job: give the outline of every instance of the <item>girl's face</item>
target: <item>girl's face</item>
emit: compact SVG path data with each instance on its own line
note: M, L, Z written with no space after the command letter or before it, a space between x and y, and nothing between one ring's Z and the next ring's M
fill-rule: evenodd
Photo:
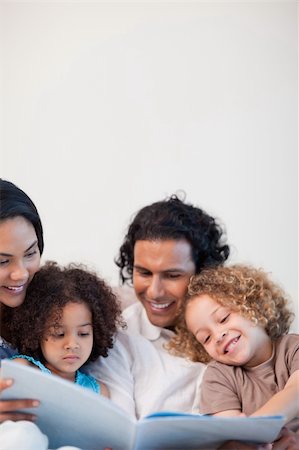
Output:
M45 364L53 373L71 381L75 380L75 373L88 359L91 353L93 345L93 336L92 315L88 306L84 303L68 302L63 309L62 316L58 327L49 326L41 344L41 349L46 362Z
M272 343L264 328L255 324L238 313L233 311L228 308L221 305L208 295L202 294L190 300L187 306L185 316L187 327L195 337L203 346L209 355L215 360L228 365L254 367L264 362L270 358L272 353Z
M24 300L27 288L35 273L39 270L40 264L40 254L38 246L38 242L35 230L32 224L21 216L13 218L5 219L0 221L0 302L9 307L16 307L22 304Z

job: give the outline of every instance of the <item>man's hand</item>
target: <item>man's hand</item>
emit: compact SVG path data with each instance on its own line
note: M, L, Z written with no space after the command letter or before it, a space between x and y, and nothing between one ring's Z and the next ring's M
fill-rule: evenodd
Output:
M258 445L252 444L247 444L243 442L237 441L228 441L216 450L272 450L273 448L272 444L262 444ZM282 449L279 448L275 450L286 450L282 448L280 448Z
M273 450L299 450L299 435L292 431L287 428L283 428L279 438L280 439L276 440L273 444Z

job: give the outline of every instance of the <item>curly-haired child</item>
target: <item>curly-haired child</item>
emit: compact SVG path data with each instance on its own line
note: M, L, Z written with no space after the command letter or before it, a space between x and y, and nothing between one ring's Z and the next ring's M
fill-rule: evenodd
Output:
M113 337L119 325L122 325L119 305L114 294L104 281L81 265L71 264L65 267L59 267L55 262L48 262L37 272L28 288L25 300L22 305L10 311L9 330L11 335L10 342L17 348L20 353L12 358L23 364L36 366L44 372L51 373L109 397L107 387L93 377L80 371L79 368L91 361L95 361L100 356L107 357L109 348L113 347Z
M177 354L188 356L192 361L210 362L205 372L201 386L200 413L227 416L249 415L253 416L270 415L284 415L286 424L299 415L299 334L287 334L293 315L288 308L286 295L278 286L271 281L264 271L246 266L236 265L230 267L206 268L199 274L192 277L188 289L188 295L182 307L178 333L168 346Z

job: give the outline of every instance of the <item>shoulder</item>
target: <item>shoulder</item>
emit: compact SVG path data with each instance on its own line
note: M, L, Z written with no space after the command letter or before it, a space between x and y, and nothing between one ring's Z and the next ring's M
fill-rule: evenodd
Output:
M229 366L219 362L215 361L212 361L208 363L205 373L205 376L212 376L213 374L217 374L221 373L225 374L229 374L233 373L234 369L234 366Z
M276 353L295 352L299 349L299 335L297 334L292 333L282 336L276 341L275 345L276 349Z
M286 364L289 369L291 374L295 370L299 369L299 335L291 333L286 335L285 335L278 339L275 344L275 354L276 364ZM285 363L281 362L285 360Z
M131 320L132 322L132 326L136 319L141 317L143 307L141 303L139 302L137 302L133 304L124 309L122 313L123 316L128 325L131 325Z
M12 361L14 361L21 364L28 366L32 366L32 362L31 364L27 359L20 357L16 357L12 359L14 360Z
M231 366L220 363L221 362L211 361L208 365L204 373L203 378L203 384L207 384L228 385L235 385L235 383L240 377L243 378L243 369L238 366Z
M13 355L17 354L17 350L14 348L6 341L1 337L0 338L0 360L12 357Z

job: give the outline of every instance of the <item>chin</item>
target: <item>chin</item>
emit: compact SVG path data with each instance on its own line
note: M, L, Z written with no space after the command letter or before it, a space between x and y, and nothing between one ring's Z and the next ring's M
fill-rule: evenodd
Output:
M173 325L170 324L173 323L171 320L165 320L165 318L159 318L151 316L151 317L148 316L149 319L151 323L155 326L162 328L167 328Z
M10 308L16 308L22 305L24 301L25 297L22 298L14 301L14 302L10 300L7 301L0 299L0 304L2 303L4 305Z

